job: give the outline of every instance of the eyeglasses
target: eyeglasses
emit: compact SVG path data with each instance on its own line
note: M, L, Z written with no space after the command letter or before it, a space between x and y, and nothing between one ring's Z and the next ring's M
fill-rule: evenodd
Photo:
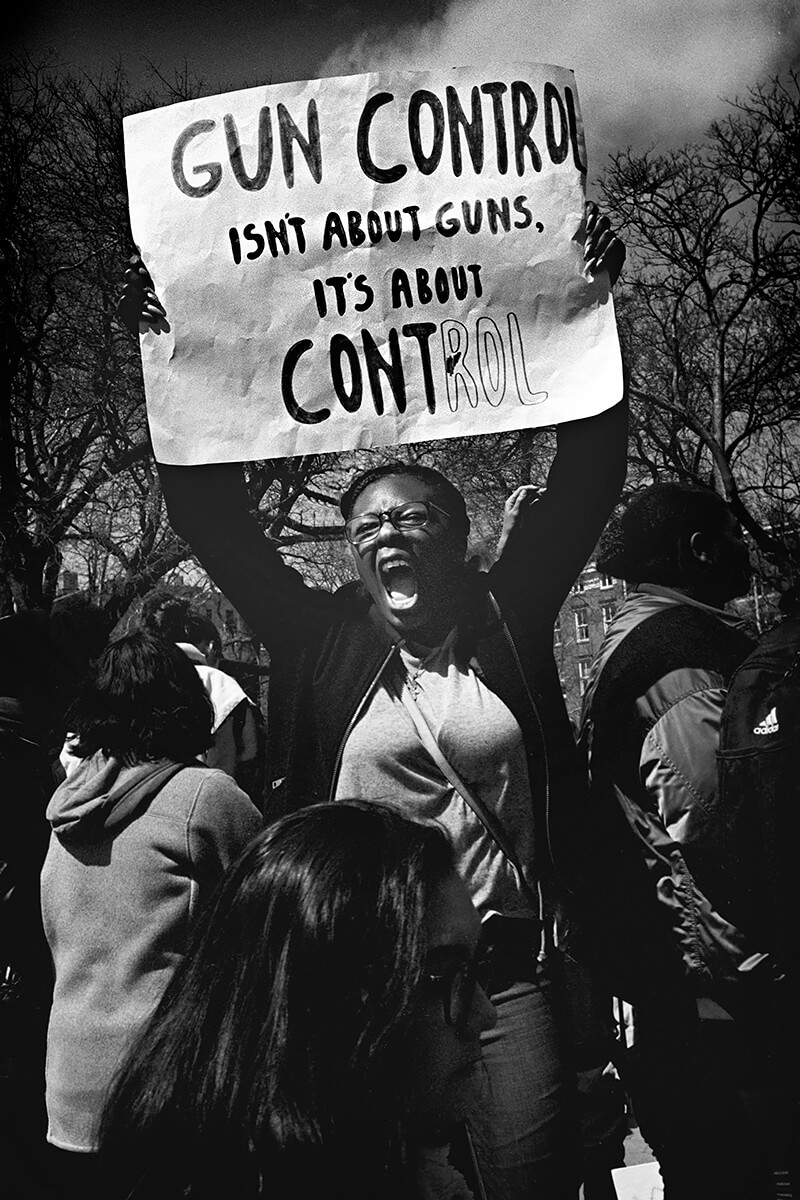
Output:
M387 520L399 531L415 530L427 527L432 519L434 511L449 519L451 514L431 501L410 501L384 511L363 513L348 520L344 527L347 540L354 546L360 546L374 539L378 534L383 524Z
M463 1036L466 1032L477 986L484 986L487 980L487 961L480 956L467 962L457 963L441 972L427 974L427 978L430 983L436 985L441 991L445 1021L453 1028L458 1036Z

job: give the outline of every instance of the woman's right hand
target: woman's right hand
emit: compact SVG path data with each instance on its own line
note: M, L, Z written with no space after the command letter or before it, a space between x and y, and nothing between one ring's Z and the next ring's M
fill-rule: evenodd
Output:
M116 316L133 335L152 331L156 333L169 332L170 327L166 317L166 312L155 291L153 281L139 254L131 257L124 277L125 281L122 293L117 303Z

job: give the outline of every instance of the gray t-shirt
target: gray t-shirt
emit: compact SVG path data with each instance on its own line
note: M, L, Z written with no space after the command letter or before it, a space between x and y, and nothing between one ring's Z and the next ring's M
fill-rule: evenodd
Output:
M537 884L531 873L534 847L530 786L521 729L511 711L482 681L474 665L458 661L455 652L455 630L442 645L421 658L401 646L407 681L381 684L370 699L345 742L335 797L394 802L414 816L436 820L446 828L454 844L458 868L483 916L495 911L507 916L534 917L514 869L476 815L451 786L424 747L398 689L412 688L417 702L445 757L464 781L498 817L534 892Z

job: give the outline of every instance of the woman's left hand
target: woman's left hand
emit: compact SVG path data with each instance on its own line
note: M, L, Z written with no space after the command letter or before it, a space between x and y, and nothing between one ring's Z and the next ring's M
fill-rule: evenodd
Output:
M529 484L519 486L510 495L505 502L502 530L495 551L497 559L501 555L510 537L516 529L520 528L524 521L524 516L527 509L544 495L545 489L534 485Z
M601 214L599 207L593 201L587 201L585 206L586 236L584 248L584 260L586 269L593 275L606 271L613 287L622 269L626 256L626 248L621 239L614 233L608 216Z

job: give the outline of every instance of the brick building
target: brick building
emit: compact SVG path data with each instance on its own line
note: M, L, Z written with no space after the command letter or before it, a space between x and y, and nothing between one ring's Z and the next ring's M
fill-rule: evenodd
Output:
M577 720L581 707L581 702L592 663L599 649L605 633L626 593L626 583L597 572L594 562L589 562L581 573L561 610L554 629L554 654L568 713L573 720Z

